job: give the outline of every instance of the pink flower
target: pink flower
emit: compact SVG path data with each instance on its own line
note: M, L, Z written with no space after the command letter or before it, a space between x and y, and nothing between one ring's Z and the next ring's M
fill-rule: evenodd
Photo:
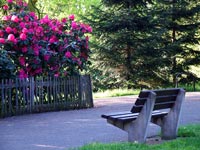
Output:
M44 60L47 61L49 60L50 56L51 55L46 55L48 54L44 55Z
M33 48L35 56L38 56L39 54L39 48L37 46Z
M29 21L29 17L27 16L25 16L24 19L27 23Z
M68 22L67 21L67 19L66 18L62 18L61 22L64 23Z
M19 20L18 16L14 15L11 17L11 21L16 22L16 23L20 21Z
M69 19L73 21L75 19L75 15L73 14L72 14L68 16Z
M22 69L20 69L19 72L19 78L23 79L21 78L27 78L28 76L26 72Z
M23 31L21 32L26 34L28 31L28 29L24 27L22 30Z
M7 0L8 3L12 3L14 1L12 0Z
M7 41L15 42L16 40L14 35L13 34L9 34L7 39L9 40Z
M25 53L28 51L27 47L22 47L21 50L24 54Z
M72 29L75 29L73 30L77 29L77 23L74 21L72 21L71 25Z
M67 58L71 58L72 56L71 52L67 51L65 54L66 59Z
M20 63L23 67L25 64L25 57L21 56L20 55L19 60Z
M57 41L56 35L55 37L54 35L50 37L52 38L49 39L49 43L53 43Z
M59 73L55 73L54 75L55 77L59 77Z
M3 5L3 9L6 10L10 9L9 8L9 6L7 5Z
M43 24L48 24L50 21L49 17L47 16L49 15L45 15L41 20L40 18L40 23Z
M11 33L12 32L12 28L10 27L6 27L5 31L8 33Z
M30 33L34 33L34 30L33 29L29 29L28 32Z
M24 2L23 5L24 6L26 6L24 7L28 6L28 3Z
M37 74L42 73L42 68L39 68L34 71L36 75Z
M25 23L24 22L20 22L19 26L22 28L26 27L25 26Z
M5 44L5 39L4 38L0 38L0 44Z
M35 17L35 15L36 17L35 12L29 12L30 16Z
M13 28L12 31L15 35L17 32L18 32L16 28Z
M37 33L42 33L43 31L43 29L40 25L36 30Z
M4 21L8 21L9 19L9 17L7 16L3 16L2 19Z
M79 65L83 64L82 63L80 59L81 58L73 58L73 61L76 61L78 64Z
M89 41L89 36L86 36L85 39L87 41Z
M3 37L4 35L4 34L3 30L0 30L0 37Z
M88 25L87 30L90 34L92 32L92 28L93 27L89 26Z
M26 40L27 38L26 34L22 33L20 35L20 39L22 40Z

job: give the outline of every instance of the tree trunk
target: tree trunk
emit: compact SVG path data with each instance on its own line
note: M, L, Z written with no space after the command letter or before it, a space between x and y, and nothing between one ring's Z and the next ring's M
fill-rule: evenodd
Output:
M176 82L176 72L177 74L176 70L177 66L176 57L174 54L172 62L172 67L173 79L173 83L175 86ZM176 11L174 11L176 0L173 0L172 3L173 3L172 6L172 21L174 22L175 21L175 17L174 12ZM176 40L176 32L175 27L172 27L172 42L173 44Z
M35 12L36 11L36 7L35 6L37 2L37 0L28 0L28 7L30 11Z
M130 45L127 45L126 54L127 54L126 61L126 66L127 70L126 75L126 80L128 81L128 89L131 89L131 84L130 86L129 82L131 82L131 74L133 73L131 63L131 49Z

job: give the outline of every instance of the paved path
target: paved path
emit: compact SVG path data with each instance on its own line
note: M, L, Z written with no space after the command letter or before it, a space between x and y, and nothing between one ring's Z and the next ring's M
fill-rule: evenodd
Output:
M90 109L69 111L53 112L37 114L18 116L2 119L0 119L0 150L66 150L72 147L76 147L93 142L101 142L105 143L110 142L114 142L127 141L127 134L123 131L106 123L106 121L99 116L103 113L105 113L130 110L132 104L137 96L130 96L126 97L121 97L105 99L95 99L95 108ZM200 123L200 92L193 93L187 93L185 102L183 106L181 121L181 125L189 124L194 123ZM149 135L153 135L153 134L158 131L156 126L151 126Z

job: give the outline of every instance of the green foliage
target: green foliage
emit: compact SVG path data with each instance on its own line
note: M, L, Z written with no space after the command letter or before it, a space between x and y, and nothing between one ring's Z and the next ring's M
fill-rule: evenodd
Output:
M178 137L199 137L200 135L200 126L194 125L190 125L186 126L187 127L183 126L178 129Z
M6 79L15 77L16 68L15 64L14 64L12 59L8 56L7 52L8 54L8 52L2 49L0 49L0 79Z
M143 88L159 88L168 85L175 85L175 79L178 72L186 75L186 79L185 82L192 82L193 78L197 79L197 75L191 72L191 66L200 64L200 51L198 46L199 44L199 10L200 4L195 0L191 1L187 0L168 1L152 0L133 1L127 0L102 0L101 5L94 7L85 20L93 26L94 30L94 37L92 43L93 57L94 63L93 67L99 72L100 78L111 80L124 87ZM99 84L111 87L110 86L109 82L103 82L104 80ZM116 86L114 83L111 88Z
M120 5L115 3L108 3L112 1L106 1L105 5L98 6L93 8L93 10L86 19L94 28L94 33L95 37L93 43L95 43L93 50L94 54L93 57L96 62L94 66L100 70L104 75L108 74L110 76L106 77L112 79L111 75L116 75L118 82L120 81L124 86L137 88L144 87L155 87L156 85L154 81L157 80L157 84L161 82L166 82L165 78L158 76L156 71L158 71L159 67L163 67L161 63L158 63L162 57L162 51L161 51L152 45L153 39L152 35L152 31L154 27L151 21L151 17L149 13L148 2L134 1L126 4L130 5Z
M127 143L117 143L105 144L95 143L78 148L80 150L109 150L107 149L112 150L170 150L174 149L179 150L199 150L200 144L200 125L189 125L191 126L181 127L179 130L179 136L181 137L175 140L167 141L160 144L149 145L145 144Z
M97 92L93 94L94 98L98 98L113 97L123 96L132 95L138 95L140 91L139 89L134 90L128 89L114 89L112 90L108 90L100 92Z
M158 47L164 54L162 57L163 59L162 63L164 63L165 68L160 68L161 72L166 69L168 76L168 80L171 82L175 82L175 77L177 73L186 74L187 76L186 78L191 81L196 75L191 72L190 68L192 65L196 65L200 64L199 55L200 57L200 51L198 47L200 39L199 32L200 23L198 19L200 10L200 3L196 0L183 0L163 1L157 0L154 6L152 11L154 17L152 21L156 23L157 29L155 32L154 38L155 38L157 43L159 44Z
M74 14L77 16L77 20L81 20L81 18L80 16L85 14L88 11L90 11L92 3L93 4L99 4L100 0L72 0L74 1L67 0L69 1L63 0L38 0L36 4L36 6L39 10L42 15L48 14L51 17L56 17L61 19L67 15Z

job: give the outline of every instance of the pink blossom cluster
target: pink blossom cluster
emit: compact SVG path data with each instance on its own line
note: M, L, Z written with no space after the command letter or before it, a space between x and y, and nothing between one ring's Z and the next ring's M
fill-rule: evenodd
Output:
M92 29L89 25L75 21L75 17L73 14L61 20L53 19L49 18L47 15L40 19L38 19L37 15L33 12L27 11L27 4L21 0L7 0L7 4L3 6L4 11L8 11L7 15L2 17L0 24L0 50L3 49L12 53L11 57L17 66L17 75L21 78L26 78L30 76L43 75L65 76L77 73L84 68L88 61L88 57L90 52L88 44L89 38L84 34L92 32ZM21 8L19 9L13 9L15 8Z

